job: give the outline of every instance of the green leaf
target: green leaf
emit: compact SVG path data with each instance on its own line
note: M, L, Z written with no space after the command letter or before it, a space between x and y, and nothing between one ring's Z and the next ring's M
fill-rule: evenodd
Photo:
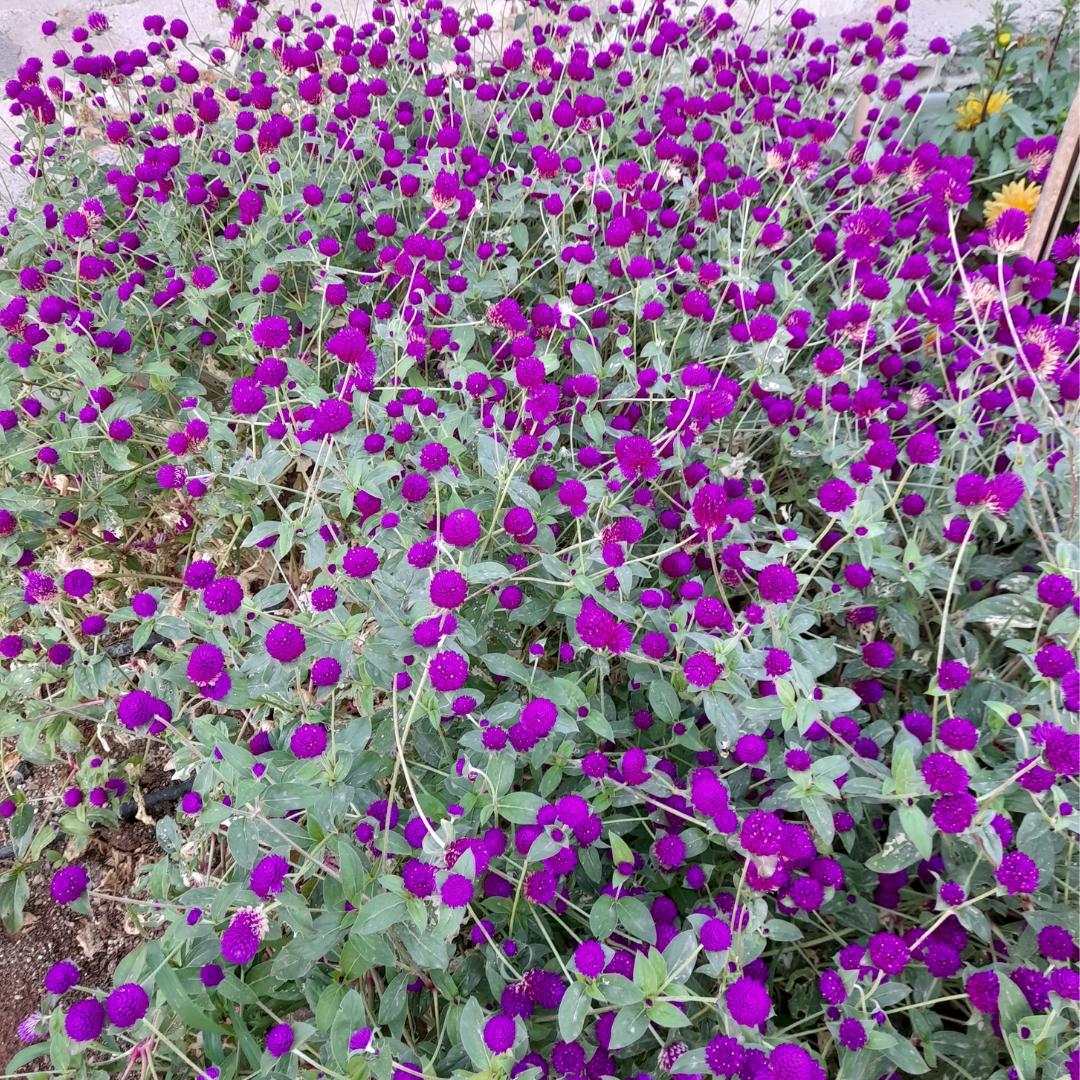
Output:
M640 940L650 943L656 942L656 928L655 923L648 909L641 901L631 897L623 897L616 902L620 922L632 934Z
M835 825L832 812L826 800L819 796L811 796L803 800L802 804L806 812L812 826L825 844L831 847L835 836Z
M637 953L635 957L633 980L635 984L642 992L642 997L651 997L657 995L665 983L667 972L666 965L660 952L653 947L646 951Z
M329 1027L330 1033L329 1038L331 1050L335 1060L340 1068L346 1069L349 1057L349 1042L354 1031L366 1024L366 1010L363 999L355 990L349 989L341 1001Z
M916 862L919 857L919 850L904 832L896 832L886 843L880 852L868 859L866 865L868 869L876 873L892 873L905 868Z
M155 972L154 978L156 989L168 1004L170 1011L190 1029L204 1032L212 1032L224 1035L228 1031L198 1007L184 989L175 971L165 962L159 945L155 942L147 946L146 961L148 969Z
M617 924L618 919L614 900L609 896L601 896L591 907L589 915L590 928L594 936L602 940L608 936Z
M612 1026L609 1046L612 1051L627 1047L643 1035L648 1028L649 1018L643 1005L639 1004L625 1006L619 1010Z
M270 968L274 976L285 981L298 980L307 974L315 964L337 945L344 933L344 929L339 926L309 934L299 935L290 940L274 957Z
M929 1067L920 1053L909 1040L893 1032L896 1037L892 1045L883 1048L882 1052L901 1072L914 1075L920 1075L929 1071Z
M601 976L598 980L598 987L606 1003L617 1006L627 1005L642 1001L643 997L641 990L636 984L622 974L610 973Z
M519 661L507 655L499 653L487 653L481 659L485 667L494 675L512 679L520 684L527 685L531 682L531 672Z
M898 814L903 831L914 845L920 857L925 860L930 858L933 852L933 839L931 833L931 823L917 806L903 806L899 807Z
M12 1075L21 1071L23 1067L32 1061L49 1053L49 1045L43 1041L20 1049L8 1062L5 1071L5 1075Z
M465 576L468 582L475 584L488 584L502 581L508 577L510 572L505 565L490 561L475 563L465 567Z
M666 982L681 982L687 979L692 972L694 963L699 951L697 935L694 931L688 930L680 933L668 943L663 952L663 956L667 972Z
M582 371L595 375L599 375L601 371L601 362L599 354L595 346L586 340L576 338L571 341L571 354Z
M804 935L802 930L796 924L783 920L774 918L766 921L763 928L766 935L770 940L787 942L800 940Z
M581 1033L588 1013L590 998L583 986L576 982L571 984L564 994L558 1010L558 1020L560 1035L563 1040L569 1042L575 1040Z
M677 1028L688 1026L691 1022L688 1016L671 1003L664 1001L659 1001L647 1009L648 1020L669 1028Z
M677 694L669 682L662 678L658 678L650 682L648 688L648 699L652 710L661 721L670 724L677 721L681 712L681 705Z
M535 822L537 812L543 804L543 800L537 795L531 792L512 792L498 800L498 811L501 817L515 824L529 824Z
M367 935L380 933L403 919L406 914L406 906L404 897L391 893L383 893L373 898L363 905L354 924L354 932Z
M482 1037L482 1030L485 1020L484 1011L475 997L470 997L462 1009L458 1021L458 1032L460 1041L476 1070L483 1070L487 1065L489 1056Z

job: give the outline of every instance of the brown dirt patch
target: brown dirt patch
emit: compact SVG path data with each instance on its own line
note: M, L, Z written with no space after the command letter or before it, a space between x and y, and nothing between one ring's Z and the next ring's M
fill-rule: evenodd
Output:
M49 892L50 866L43 861L31 870L24 925L16 935L0 929L0 983L4 988L4 1002L0 1010L0 1072L23 1045L16 1034L19 1023L41 1003L44 973L56 961L69 960L80 969L80 986L101 989L110 989L115 964L137 945L143 932L131 914L138 909L117 900L93 899L89 917L53 903ZM73 859L88 868L93 889L117 897L133 897L141 866L162 857L152 826L134 821L111 829L95 829L84 852ZM34 768L22 783L11 774L11 761L3 760L8 775L36 807L37 813L48 816L73 777L66 763ZM150 754L141 763L139 785L145 794L170 781L162 749L153 743ZM7 829L0 825L0 845L8 840ZM154 817L173 811L171 805L159 808Z
M129 916L129 906L119 902L94 899L89 918L53 903L49 894L49 873L43 866L32 871L25 923L19 934L10 934L0 930L0 985L5 986L5 1006L0 1011L0 1069L23 1045L17 1037L17 1027L24 1017L38 1007L43 991L43 977L50 966L59 960L70 960L79 968L81 986L105 989L110 988L112 973L118 961L137 945L140 931ZM118 896L130 896L141 865L160 856L152 827L135 822L115 829L97 831L90 841L86 853L78 861L88 869L93 888Z

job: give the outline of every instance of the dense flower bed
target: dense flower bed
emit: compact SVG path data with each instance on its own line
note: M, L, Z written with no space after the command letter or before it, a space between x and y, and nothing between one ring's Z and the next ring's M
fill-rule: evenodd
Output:
M197 48L182 19L148 18L143 48L96 52L97 15L6 86L32 189L2 229L6 364L0 373L3 732L34 763L69 757L74 778L55 807L12 790L1 806L16 852L0 880L4 920L17 927L35 859L53 862L52 901L87 912L98 885L78 857L93 824L114 822L134 762L157 752L192 789L157 827L162 853L130 900L146 936L105 988L84 986L72 957L56 956L15 1068L42 1054L64 1075L424 1077L736 1077L753 1080L1076 1077L1078 804L1077 237L1060 237L1048 262L1020 257L1029 214L1007 206L981 231L964 217L976 165L914 141L917 66L904 58L906 0L826 44L802 9L744 28L729 11L548 4L508 33L490 17L439 3L381 8L353 28L318 10L283 16L221 0L229 47ZM858 93L871 105L858 131L851 120Z

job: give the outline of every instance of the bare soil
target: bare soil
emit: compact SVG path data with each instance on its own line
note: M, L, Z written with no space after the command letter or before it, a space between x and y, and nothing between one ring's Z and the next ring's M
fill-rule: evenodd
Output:
M93 898L89 917L52 902L49 889L51 868L43 859L29 874L30 893L21 930L13 935L0 928L0 984L4 989L0 1013L0 1075L13 1055L23 1047L16 1030L24 1018L41 1006L44 975L51 965L64 959L73 963L80 969L80 987L109 990L115 965L138 944L145 931L140 929L132 906L121 901ZM96 828L84 852L73 859L88 868L93 890L120 898L134 897L141 867L162 857L152 826L138 820L110 829ZM71 769L65 763L33 768L21 786L26 798L34 803L38 813L48 815L71 782ZM142 766L139 787L145 795L171 781L162 753L156 744ZM11 754L3 755L3 766L10 777L14 762ZM8 842L7 828L0 822L0 844ZM169 804L156 811L155 818L174 811ZM79 993L73 990L67 997L75 999Z

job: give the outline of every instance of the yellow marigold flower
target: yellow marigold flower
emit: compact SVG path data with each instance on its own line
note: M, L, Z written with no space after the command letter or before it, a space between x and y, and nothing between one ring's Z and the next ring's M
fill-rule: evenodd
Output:
M1008 91L998 90L986 97L988 92L984 90L978 93L973 93L957 107L958 118L957 127L962 130L973 130L987 117L1001 111L1011 100L1011 96Z
M986 224L990 227L1004 211L1011 208L1021 209L1030 217L1036 206L1041 190L1041 186L1021 179L1007 184L989 198L985 203L984 212Z
M1000 47L1006 48L1011 44L1012 36L1010 32L1004 31L997 35L997 42Z

